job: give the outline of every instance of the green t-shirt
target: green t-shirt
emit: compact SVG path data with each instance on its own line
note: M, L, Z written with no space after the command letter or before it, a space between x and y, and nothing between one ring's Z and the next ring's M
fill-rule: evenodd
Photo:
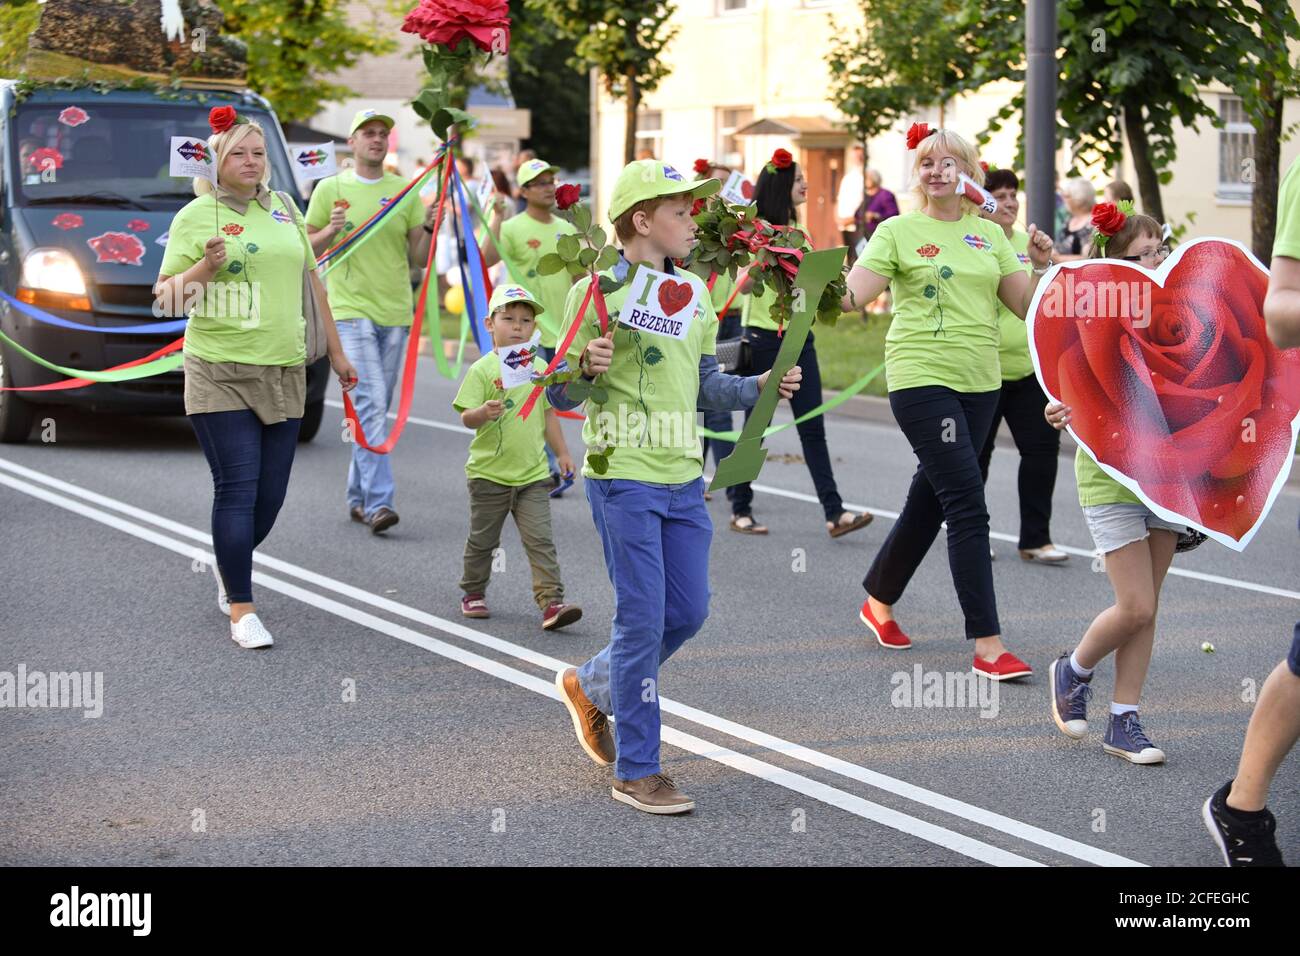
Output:
M544 276L537 273L537 265L542 255L557 252L557 237L577 231L572 224L555 215L550 223L542 224L525 212L504 221L500 231L500 250L514 279L537 298L544 310L536 319L541 333L540 344L548 348L555 348L567 295L572 285L571 277L566 270Z
M209 362L277 366L295 365L306 361L305 324L302 299L304 266L317 267L297 209L273 195L271 212L253 200L242 215L208 194L193 199L176 214L170 226L160 274L174 276L184 272L203 259L205 245L218 228L226 240L227 261L211 282L208 295L196 298L185 333L184 352Z
M549 407L544 390L527 419L518 418L518 411L534 387L526 383L503 392L495 383L500 379L501 369L499 357L494 350L480 358L469 368L452 404L458 412L474 409L492 399L502 400L507 405L501 417L480 425L471 441L465 470L469 477L486 479L505 486L524 486L547 478L550 474L544 448L545 410ZM535 360L534 369L539 373L544 371L546 364Z
M762 296L747 294L743 296L742 317L742 326L762 329L775 332L779 329L776 321L771 315L771 308L776 300L776 289L770 285L766 285Z
M1300 159L1292 162L1283 178L1279 191L1275 240L1272 252L1272 256L1282 256L1300 260Z
M1080 505L1084 507L1116 503L1141 503L1140 498L1106 474L1082 448L1077 448L1075 460L1075 473Z
M1002 278L1022 268L1000 225L969 214L954 222L935 220L919 210L881 221L855 265L891 279L893 314L886 340L886 370L890 391L935 384L968 393L998 390L1000 382L997 287Z
M699 365L702 355L715 355L718 322L704 281L689 272L677 271L676 281L686 281L699 290L698 305L683 339L611 326L615 350L610 370L595 381L608 391L608 401L599 407L588 400L582 438L587 446L600 445L601 428L614 437L607 474L597 475L584 464L583 475L588 478L616 478L663 484L686 483L702 476L703 454L696 423L699 386ZM580 356L586 345L600 334L595 306L590 304L566 357L570 367L577 370ZM580 280L569 292L564 312L565 334L574 321L590 280ZM627 283L606 298L612 324L630 291ZM629 280L636 271L633 266L627 273Z
M998 313L1000 337L999 352L1002 380L1007 381L1017 381L1033 374L1033 363L1030 356L1026 322L1018 317L999 300ZM1018 227L1014 227L1010 242L1017 258L1027 272L1033 269L1028 255L1029 234Z
M735 282L728 273L724 272L717 275L714 286L710 294L710 300L716 314L720 316L723 309L735 288ZM732 302L733 309L736 303Z
M336 320L364 318L383 326L410 326L414 310L409 268L408 239L410 230L422 226L425 211L415 190L411 190L401 201L399 208L385 217L376 228L377 233L368 238L328 273L327 282L331 310ZM336 242L373 216L407 184L402 177L386 172L377 183L359 181L353 169L319 181L311 196L306 217L308 225L315 231L327 226L335 201L347 202L345 228L331 242Z

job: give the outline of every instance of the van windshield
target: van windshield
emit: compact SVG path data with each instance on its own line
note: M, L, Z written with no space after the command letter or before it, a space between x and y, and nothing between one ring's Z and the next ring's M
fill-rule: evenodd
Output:
M169 176L169 150L172 136L187 136L205 140L209 136L208 107L193 103L114 103L97 96L75 101L22 103L9 123L10 139L6 152L17 169L10 169L18 206L100 205L155 211L176 211L195 197L191 179ZM271 169L270 188L298 196L283 143L269 113L240 106L239 110L267 130L267 156Z

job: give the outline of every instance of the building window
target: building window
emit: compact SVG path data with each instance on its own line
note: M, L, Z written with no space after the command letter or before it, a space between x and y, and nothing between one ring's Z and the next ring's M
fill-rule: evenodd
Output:
M1252 194L1254 144L1255 132L1244 110L1241 99L1233 96L1219 96L1219 115L1224 125L1219 131L1219 164L1217 197L1223 199L1248 199Z
M751 6L750 0L716 0L718 14L722 15L730 13L743 12L750 10Z
M662 141L663 137L662 116L661 111L648 111L638 114L637 121L636 142L637 158L644 158L642 153L649 152L651 158L662 159Z
M734 135L736 130L752 122L754 117L753 108L721 108L716 111L717 141L717 161L734 169L740 169L744 163L744 141Z

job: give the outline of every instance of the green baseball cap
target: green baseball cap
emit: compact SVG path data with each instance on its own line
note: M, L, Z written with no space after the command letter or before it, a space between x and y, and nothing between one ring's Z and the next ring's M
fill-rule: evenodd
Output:
M495 288L489 302L489 315L495 314L497 310L505 306L518 302L529 304L533 307L534 315L542 313L544 309L528 290L518 285L503 285Z
M373 109L363 109L356 113L351 124L349 132L349 136L353 135L362 125L373 120L379 120L385 123L389 130L393 129L395 125L395 121L390 116L380 113Z
M543 173L549 172L554 174L560 172L560 168L539 159L534 159L521 164L517 171L516 178L518 185L522 187Z
M721 189L722 184L715 179L694 180L689 181L672 166L657 160L645 159L635 161L626 165L616 180L609 205L609 220L613 222L626 211L639 202L665 196L688 194L697 199L713 195Z

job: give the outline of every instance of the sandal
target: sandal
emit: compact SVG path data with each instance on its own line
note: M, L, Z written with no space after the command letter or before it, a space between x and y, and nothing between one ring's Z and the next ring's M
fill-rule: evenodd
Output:
M733 530L743 534L758 535L763 535L768 533L768 528L755 523L751 515L745 515L737 516L733 515L729 524Z
M828 532L832 538L837 538L870 524L874 517L869 511L855 516L851 512L843 511L835 523L827 522ZM846 524L843 520L845 516L849 516L852 520Z

